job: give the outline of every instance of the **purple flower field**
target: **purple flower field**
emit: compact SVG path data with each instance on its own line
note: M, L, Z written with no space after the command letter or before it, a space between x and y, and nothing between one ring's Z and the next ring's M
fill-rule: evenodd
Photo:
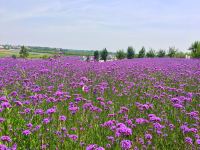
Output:
M170 59L166 58L160 59L139 59L125 60L101 63L95 62L83 62L75 57L65 57L67 58L50 59L46 60L36 59L31 60L4 58L0 58L0 149L5 150L25 149L76 150L82 149L91 150L121 150L146 150L173 150L196 149L200 148L200 60L190 59Z

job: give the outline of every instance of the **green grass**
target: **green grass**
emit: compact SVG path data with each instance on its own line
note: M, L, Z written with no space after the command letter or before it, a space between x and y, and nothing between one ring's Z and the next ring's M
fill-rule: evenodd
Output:
M11 57L13 55L17 55L15 56L19 57L19 50L11 50L1 49L0 52L0 57ZM48 57L53 55L49 53L41 53L33 52L29 52L29 56L27 57L32 58L42 58L43 56L47 56Z

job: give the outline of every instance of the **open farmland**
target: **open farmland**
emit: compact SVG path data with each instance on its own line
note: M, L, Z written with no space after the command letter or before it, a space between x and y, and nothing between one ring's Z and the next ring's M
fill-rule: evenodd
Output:
M199 116L200 104L200 60L190 59L171 59L165 58L161 59L157 58L153 59L138 59L115 61L102 63L94 62L82 62L76 57L63 58L43 60L33 60L1 58L0 61L0 131L1 149L11 148L14 149L46 149L73 150L77 149L98 150L108 149L115 150L141 149L170 150L198 149L200 144L200 120Z
M0 58L3 57L10 57L14 55L18 57L19 57L19 51L21 50L16 50L8 49L10 50L6 49L0 49ZM48 57L53 55L49 53L45 53L33 52L29 52L29 56L30 54L29 58L41 58L45 56Z

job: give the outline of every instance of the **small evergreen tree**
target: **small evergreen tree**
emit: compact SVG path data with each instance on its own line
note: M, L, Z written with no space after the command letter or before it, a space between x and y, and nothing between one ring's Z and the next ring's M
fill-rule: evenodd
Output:
M97 51L94 51L94 59L95 61L99 61L99 51L95 50Z
M116 57L116 58L120 60L125 58L126 56L125 52L123 50L119 50L118 52L117 50Z
M129 46L127 50L127 59L131 59L134 58L135 54L135 52L133 48L134 47Z
M191 54L193 58L200 58L200 41L194 41L196 42L192 43L191 47L188 49L191 50Z
M168 54L168 56L172 58L173 56L174 58L177 52L177 49L174 47L169 47Z
M152 49L151 49L147 52L146 56L150 58L152 58L156 56L155 51Z
M108 52L106 48L102 50L101 53L101 60L107 61L105 60L107 60Z
M141 58L145 57L145 55L146 51L144 47L142 47L142 48L139 52L138 57Z
M165 50L160 49L157 54L158 57L165 57L166 52L165 51Z
M25 58L27 58L29 55L29 53L26 47L25 46L21 46L21 49L19 53L20 55L20 57Z

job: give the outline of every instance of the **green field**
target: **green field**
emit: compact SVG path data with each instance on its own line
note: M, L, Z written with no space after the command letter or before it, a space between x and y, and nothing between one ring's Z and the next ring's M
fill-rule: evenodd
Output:
M11 57L13 55L17 55L15 56L19 57L19 50L14 50L0 49L0 57ZM48 56L46 57L51 56L54 54L47 53L43 53L33 52L29 52L29 58L42 58L44 56Z

